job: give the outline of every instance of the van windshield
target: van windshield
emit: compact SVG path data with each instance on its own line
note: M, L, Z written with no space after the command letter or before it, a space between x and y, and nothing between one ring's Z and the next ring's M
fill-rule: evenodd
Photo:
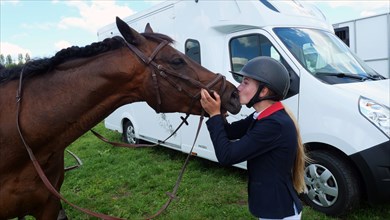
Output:
M381 76L350 51L349 49L338 37L331 33L324 31L314 29L296 28L274 28L274 31L279 38L306 70L318 79L329 84L356 82L368 80L376 80L385 79L385 77Z

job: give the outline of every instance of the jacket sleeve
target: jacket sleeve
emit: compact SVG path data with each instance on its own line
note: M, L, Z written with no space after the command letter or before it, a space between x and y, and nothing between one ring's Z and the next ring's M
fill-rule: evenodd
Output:
M225 129L227 136L229 139L230 140L240 139L243 135L244 136L249 127L250 126L251 126L254 121L253 116L253 114L252 114L247 117L247 118L234 122L230 124L226 122L224 124Z
M277 121L270 119L264 119L256 122L252 129L248 131L245 130L246 134L242 136L239 140L230 141L224 126L222 116L216 115L208 120L206 123L213 143L217 159L223 165L231 165L245 161L271 150L278 145L273 144L280 136L281 125Z

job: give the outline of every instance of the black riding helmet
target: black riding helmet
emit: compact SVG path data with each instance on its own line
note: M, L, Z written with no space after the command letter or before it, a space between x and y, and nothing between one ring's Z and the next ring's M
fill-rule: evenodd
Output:
M290 79L289 74L287 70L283 64L276 60L270 57L265 56L261 56L252 59L248 63L244 65L240 72L232 72L232 73L251 78L256 80L260 82L260 85L256 94L247 105L247 107L252 107L256 103L260 101L269 99L272 100L279 101L285 98L289 89L290 85ZM273 96L269 96L261 98L257 97L265 85L276 94Z

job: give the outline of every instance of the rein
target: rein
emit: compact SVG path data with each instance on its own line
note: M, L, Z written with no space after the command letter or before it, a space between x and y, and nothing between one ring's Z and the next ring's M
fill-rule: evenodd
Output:
M83 165L83 164L81 160L77 155L72 152L68 150L66 150L76 161L76 163L78 164L67 167L64 168L65 172L78 168Z
M64 198L55 188L48 179L45 174L42 168L36 158L32 150L29 146L25 140L22 132L20 126L20 106L22 99L22 86L23 74L24 68L23 68L20 75L19 83L19 87L17 93L16 99L17 105L16 123L18 132L21 139L29 155L30 159L32 162L39 176L45 185L48 190L55 196L59 199L65 202L72 207L92 216L103 219L110 220L123 220L120 218L118 218L91 211L87 209L82 208L73 204Z
M222 80L221 93L226 89L226 80L224 76L217 74L217 77L212 81L206 85L205 85L182 74L177 74L164 68L159 64L153 61L155 57L162 48L169 43L166 41L161 42L149 58L144 55L139 49L125 41L128 48L138 56L147 66L151 65L153 67L152 74L155 90L156 88L158 108L156 112L160 111L161 100L158 83L156 72L170 83L175 86L178 91L185 91L193 100L191 106L191 110L195 100L197 100L200 96L200 91L195 95L191 96L191 94L184 90L178 85L168 78L169 75L176 77L189 82L199 88L203 88L209 91L211 87L217 83L220 79ZM20 109L22 98L22 87L24 67L20 74L18 90L16 96L17 109L16 110L16 120L17 130L21 139L36 170L40 178L51 193L58 198L74 208L87 214L101 219L112 220L121 220L123 219L95 212L80 207L73 204L64 198L49 181L42 168L35 156L31 148L26 141L20 126ZM202 110L201 116L195 138L192 147L180 172L172 193L168 192L166 194L170 197L157 213L147 219L154 218L161 214L169 205L174 198L176 198L176 194L180 183L199 134L204 116L204 111ZM189 116L189 112L179 126L165 141L176 133L179 128L185 123L188 124L186 120ZM97 133L92 130L91 131L96 135ZM78 161L79 165L82 161ZM123 144L123 145L130 146L127 144ZM108 141L107 143L113 143ZM116 143L114 146L118 146Z
M202 110L202 111L199 122L195 137L190 151L187 156L185 161L182 167L172 192L168 192L166 193L168 196L169 197L165 204L153 215L146 219L152 219L160 215L169 205L172 201L172 200L176 198L176 195L181 181L190 158L192 155L193 150L201 128L204 117L204 110Z
M98 138L102 141L111 145L115 147L135 148L137 148L154 147L159 146L164 143L176 133L181 127L184 124L188 125L187 118L188 120L189 114L186 114L186 117L181 117L182 121L179 125L167 138L162 141L157 142L159 143L153 144L134 144L119 142L114 142L109 140L95 131L91 129L90 131Z
M166 69L162 66L153 61L155 57L162 48L169 43L166 41L162 41L155 50L150 57L146 57L138 48L126 42L129 49L135 53L147 66L151 65L153 69L152 70L152 74L154 86L157 96L158 109L157 112L160 112L161 99L159 89L157 77L156 72L176 88L179 92L183 91L187 92L185 93L192 98L191 106L189 112L190 112L194 104L194 102L200 98L200 90L196 95L192 96L190 93L184 90L169 78L167 74L181 79L190 82L197 87L205 89L211 93L210 88L216 84L221 78L222 84L220 94L224 92L226 88L226 79L222 74L217 74L217 77L212 81L206 85L204 85L198 81L192 79L185 75L181 74L177 74ZM201 128L205 113L203 108L201 114L193 145L182 167L172 192L166 192L169 198L163 206L153 215L146 219L151 219L156 217L160 215L169 206L174 198L175 200L178 189L192 153ZM187 120L190 114L188 112L185 117L186 118L181 117L182 121L179 125L167 138L162 141L155 144L132 144L109 141L109 140L98 133L91 129L90 131L97 137L104 142L116 147L137 148L149 147L153 147L158 146L164 143L176 133L182 126L184 124L188 125Z
M156 97L158 105L156 111L158 114L160 111L161 99L159 86L156 72L180 92L184 91L188 96L192 98L191 106L189 112L191 111L194 104L194 101L200 99L200 91L194 95L192 95L181 87L176 83L168 77L169 75L189 82L198 88L202 88L207 90L212 95L212 91L209 89L213 86L220 80L222 80L221 90L219 94L221 94L225 91L226 87L226 79L224 75L218 74L212 81L205 85L187 76L182 74L178 74L165 68L161 65L155 62L154 59L159 52L170 43L165 40L160 43L149 57L148 57L135 46L125 41L127 47L147 66L152 66L152 75L154 87L156 91ZM189 125L188 124L187 120L190 114L188 112L185 117L181 117L182 121L179 125L166 139L155 144L133 144L118 142L114 142L109 140L98 133L91 129L90 131L97 137L104 142L116 147L135 148L153 147L158 146L165 142L175 134L176 134L183 124Z

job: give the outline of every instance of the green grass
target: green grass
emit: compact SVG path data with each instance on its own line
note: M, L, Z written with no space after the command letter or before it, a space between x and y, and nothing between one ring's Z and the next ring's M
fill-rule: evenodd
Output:
M80 168L66 172L65 179L61 192L68 200L79 206L93 211L127 219L144 219L158 211L168 198L165 192L172 191L181 167L185 160L186 155L182 153L161 147L149 149L134 149L116 148L104 143L89 132L71 145L68 149L75 153L84 162ZM249 212L247 206L246 171L232 167L223 167L216 163L194 157L190 161L178 191L178 197L158 219L255 219ZM390 219L390 205L382 205L374 207L364 206L341 219ZM306 206L302 215L302 219L335 220ZM112 141L120 141L120 135L104 128L102 122L94 129ZM64 205L68 216L72 219L94 219L67 205ZM66 164L70 165L75 163L71 155L66 155Z

